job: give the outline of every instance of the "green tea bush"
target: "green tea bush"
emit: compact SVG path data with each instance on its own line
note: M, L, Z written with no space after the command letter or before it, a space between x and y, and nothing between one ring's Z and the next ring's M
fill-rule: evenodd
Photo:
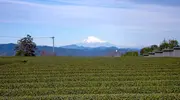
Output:
M61 99L76 100L92 99L95 100L114 100L125 99L140 100L138 99L147 100L178 100L180 97L180 58L154 58L132 57L113 58L101 57L94 58L90 57L7 57L3 58L0 58L0 99L19 100L37 100L41 99L46 100L57 100Z

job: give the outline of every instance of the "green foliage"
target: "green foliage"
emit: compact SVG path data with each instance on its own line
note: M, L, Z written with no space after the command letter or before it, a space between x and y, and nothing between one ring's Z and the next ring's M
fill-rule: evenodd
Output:
M147 54L148 54L148 53L153 51L153 49L149 47L144 47L146 48L142 48L140 51L140 55Z
M175 47L179 47L179 42L176 40L169 40L169 48L172 49Z
M159 49L159 50L168 49L169 48L169 44L166 40L162 40L164 41L160 44Z
M151 45L150 49L152 49L149 51L153 52L154 50L158 50L159 49L158 45Z
M179 47L179 42L176 40L170 40L168 41L164 40L160 45L159 49L161 50L166 49L173 49L175 47Z
M17 44L15 48L16 54L14 55L19 56L35 56L36 45L33 41L33 38L29 35L27 35L27 36L19 40L18 40Z
M0 68L1 72L0 77L0 99L5 100L39 100L43 99L50 100L68 99L73 100L95 99L96 100L115 100L124 99L137 100L141 99L146 100L146 99L151 100L164 100L162 99L171 100L178 100L180 97L179 92L180 94L180 58L155 58L133 57L124 57L120 58L102 57L93 58L83 57L33 57L8 57L6 58L0 58Z
M132 52L127 52L123 55L126 56L138 56L138 52L136 51L130 51Z
M25 53L21 50L17 50L15 56L23 56L24 54Z

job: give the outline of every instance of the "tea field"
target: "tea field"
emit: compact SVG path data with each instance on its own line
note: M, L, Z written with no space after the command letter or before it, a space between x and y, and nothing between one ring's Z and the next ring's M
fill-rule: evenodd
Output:
M154 58L132 57L113 58L103 57L92 58L88 57L0 57L0 99L5 100L62 100L100 100L119 100L123 99L130 100L128 99L137 100L180 100L180 58Z

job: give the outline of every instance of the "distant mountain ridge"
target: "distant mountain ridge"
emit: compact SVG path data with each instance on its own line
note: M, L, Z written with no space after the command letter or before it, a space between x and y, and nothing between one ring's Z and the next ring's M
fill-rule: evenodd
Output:
M74 45L70 45L59 47L55 47L55 51L57 56L110 56L112 52L115 52L117 50L121 52L122 53L124 53L128 51L139 51L139 49L122 48L112 47L107 47L103 46L97 47L91 48L93 47L88 47L80 46L73 44ZM0 56L13 56L15 54L14 49L14 48L16 44L11 43L9 44L0 44ZM48 46L37 46L38 49L37 54L38 55L40 55L40 52L43 51L48 52L52 52L52 47Z
M90 47L79 46L75 44L71 44L73 45L60 46L63 48L70 49L86 49Z

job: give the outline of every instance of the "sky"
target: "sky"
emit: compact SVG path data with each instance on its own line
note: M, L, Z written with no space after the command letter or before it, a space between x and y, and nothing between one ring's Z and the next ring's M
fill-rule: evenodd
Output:
M33 37L37 45L52 45L52 40L49 38L37 38L40 37L55 37L55 45L59 46L72 44L79 43L88 38L92 37L96 38L93 40L105 41L119 46L136 47L148 46L154 44L158 44L164 39L176 39L180 42L180 0L0 0L0 44L9 43L16 43L19 38L25 36L29 34Z

